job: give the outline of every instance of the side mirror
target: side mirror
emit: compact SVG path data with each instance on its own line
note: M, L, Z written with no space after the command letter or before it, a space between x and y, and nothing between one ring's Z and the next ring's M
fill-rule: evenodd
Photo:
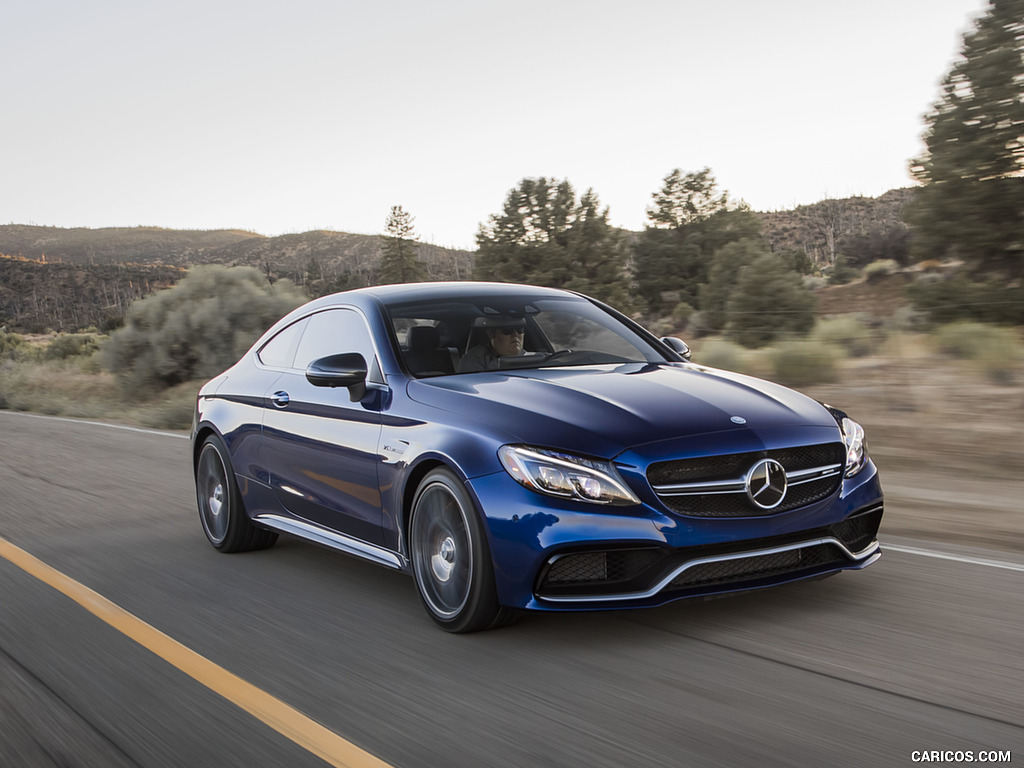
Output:
M691 357L691 352L689 347L685 342L678 338L674 337L664 337L660 340L673 351L685 360L689 361Z
M356 402L362 398L366 390L367 367L366 362L362 355L358 353L343 353L320 358L310 363L306 370L305 374L308 381L316 387L345 387L349 389L351 402Z

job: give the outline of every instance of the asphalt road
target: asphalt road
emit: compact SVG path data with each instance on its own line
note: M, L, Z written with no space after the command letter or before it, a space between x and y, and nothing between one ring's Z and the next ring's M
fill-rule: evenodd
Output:
M392 766L912 766L916 751L1011 752L1015 763L1024 761L1024 557L904 540L888 543L965 556L957 561L892 550L867 571L725 599L643 611L529 616L500 631L453 637L435 628L419 604L410 578L290 538L263 552L223 556L208 546L197 520L185 438L171 433L150 433L0 412L0 536L225 670L260 690ZM288 726L271 726L14 563L0 556L0 766L324 766L325 762L294 741Z

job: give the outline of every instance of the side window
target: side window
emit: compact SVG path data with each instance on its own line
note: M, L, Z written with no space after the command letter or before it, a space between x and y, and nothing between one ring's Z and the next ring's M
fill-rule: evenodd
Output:
M377 368L375 351L369 331L362 317L356 311L344 309L335 309L321 312L311 316L299 343L294 362L294 367L303 370L313 361L319 358L335 354L354 352L361 353L370 369L371 381Z
M273 367L282 367L287 368L292 366L298 341L308 321L303 319L286 327L266 343L258 352L259 359L265 365Z

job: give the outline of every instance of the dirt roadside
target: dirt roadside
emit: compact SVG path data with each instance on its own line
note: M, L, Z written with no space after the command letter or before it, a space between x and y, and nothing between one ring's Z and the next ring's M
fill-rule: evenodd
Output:
M844 384L804 388L805 393L846 411L866 428L870 454L880 469L886 501L881 535L889 534L1024 553L1024 384L1024 370L1019 371L1013 384L994 384L962 362L932 358L905 359L868 358L848 362Z

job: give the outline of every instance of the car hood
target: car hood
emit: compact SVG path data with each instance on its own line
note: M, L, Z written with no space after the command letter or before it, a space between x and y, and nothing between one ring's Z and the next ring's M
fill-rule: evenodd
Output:
M411 380L408 395L416 401L460 415L463 426L476 422L502 431L512 440L611 458L627 450L668 441L676 444L689 438L712 433L731 433L733 449L754 450L782 440L840 440L836 421L821 404L797 392L763 380L691 364L631 364L625 365L500 371ZM810 430L800 438L793 434L794 429Z

